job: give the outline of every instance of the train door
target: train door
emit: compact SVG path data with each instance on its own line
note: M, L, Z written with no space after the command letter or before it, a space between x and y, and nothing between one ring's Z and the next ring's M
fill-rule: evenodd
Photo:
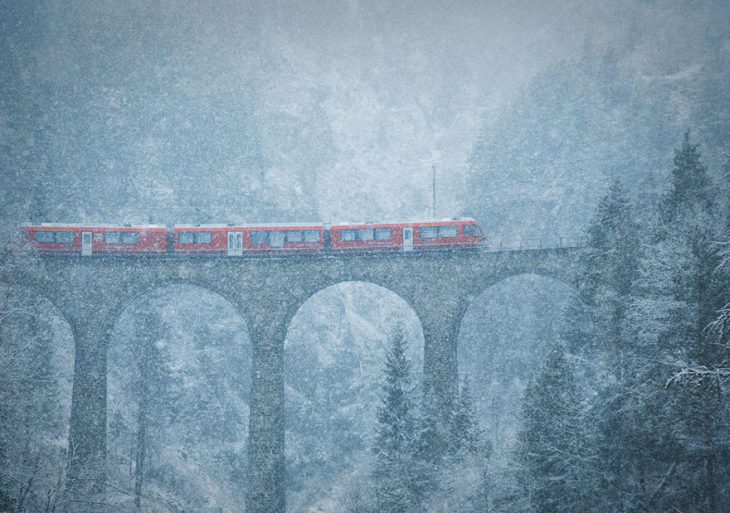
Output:
M82 256L88 256L92 255L92 232L82 232L81 239L82 244L81 245L81 252Z
M403 229L403 251L413 251L413 227L407 227Z
M324 245L325 251L330 251L332 246L332 242L330 229L326 228L324 231Z
M227 245L228 252L228 256L241 256L243 249L242 238L243 232L228 232L228 247Z

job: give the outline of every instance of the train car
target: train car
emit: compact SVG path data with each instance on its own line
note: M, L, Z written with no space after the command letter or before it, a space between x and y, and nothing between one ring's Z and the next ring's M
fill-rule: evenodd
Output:
M40 253L62 254L87 256L96 255L158 255L167 253L168 248L166 227L157 225L100 225L43 223L41 224L25 225L20 228L25 235L29 247Z
M301 254L322 253L325 249L325 232L324 225L320 223L300 223L295 224L197 225L176 225L173 230L173 249L176 254L189 255L226 255L231 256L281 254Z
M339 253L362 252L398 251L408 252L413 251L466 249L477 248L482 244L484 237L478 224L475 220L469 218L459 219L418 221L387 223L354 223L331 225L330 230L330 248L332 252Z

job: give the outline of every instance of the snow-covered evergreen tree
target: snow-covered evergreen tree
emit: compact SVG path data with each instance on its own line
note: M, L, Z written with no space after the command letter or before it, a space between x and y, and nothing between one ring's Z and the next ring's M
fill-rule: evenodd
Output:
M615 181L605 196L600 199L595 216L588 230L588 240L579 260L579 269L576 283L580 293L580 298L589 309L593 323L594 344L614 362L613 369L616 373L621 373L624 367L627 342L622 335L623 325L638 274L638 267L640 256L640 236L632 205L627 193L619 181Z
M688 367L707 368L721 360L723 349L707 329L726 301L730 283L725 275L716 272L722 260L717 242L724 221L718 214L714 190L700 153L686 132L681 148L676 151L668 190L660 206L660 215L641 267L640 288L629 327L647 364L641 369L641 382L651 383L655 393L646 395L645 407L652 411L653 451L646 454L644 474L657 483L653 492L647 492L643 502L657 508L670 507L714 513L718 511L717 484L729 475L717 464L721 453L718 448L727 420L727 400L711 377L684 381L676 378Z
M475 454L485 449L485 444L483 440L483 432L480 428L471 393L468 379L464 379L460 387L458 396L452 417L450 445L449 452L456 461L462 459L465 454Z
M411 369L406 354L407 341L401 326L398 324L392 335L391 346L386 357L384 373L385 377L380 405L377 412L374 453L375 453L375 467L372 471L378 510L387 513L403 513L414 510L417 500L414 485L414 446L416 421L412 396Z
M714 196L709 175L705 166L702 161L698 143L692 144L690 137L690 130L686 130L681 148L675 151L674 164L671 176L669 189L660 206L662 217L663 227L668 228L675 222L686 224L693 218L699 220L701 215L711 213L714 209Z
M585 419L586 435L591 437L593 454L601 464L602 469L595 468L594 478L589 484L592 496L599 497L602 504L618 510L636 504L640 479L637 458L641 458L641 430L643 411L643 397L634 393L640 386L636 379L639 355L633 338L625 333L626 316L631 310L635 291L641 254L641 236L631 200L620 182L616 180L599 202L596 213L587 230L587 243L581 254L574 282L579 292L578 297L566 317L568 328L565 334L572 347L586 356L593 363L591 372L596 394L592 401L592 408ZM590 325L581 324L580 317L585 312L589 313Z
M558 344L550 352L536 379L528 387L523 403L520 429L516 454L518 479L529 503L536 513L571 513L577 511L588 511L584 482L586 455L580 407L581 399L571 366L567 359L562 346Z
M469 385L468 379L464 379L461 384L449 425L448 442L441 461L428 467L432 471L431 485L423 497L426 511L436 513L454 511L465 513L476 513L482 511L487 499L487 488L490 484L488 480L487 467L491 452L491 445L479 423ZM429 462L421 462L423 466Z

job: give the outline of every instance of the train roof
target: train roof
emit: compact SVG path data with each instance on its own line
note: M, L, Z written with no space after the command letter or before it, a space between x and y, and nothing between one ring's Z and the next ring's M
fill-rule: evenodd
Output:
M157 229L166 229L166 225L144 224L111 224L89 223L25 223L20 226L30 228L87 228L91 229L98 228L120 228Z
M320 228L332 226L336 227L349 226L378 225L421 224L428 223L477 222L472 218L445 218L441 219L428 219L412 220L390 221L371 221L373 220L361 221L317 222L303 222L299 223L295 222L285 223L227 223L205 224L178 224L174 225L174 229L207 229L243 228Z
M299 228L323 228L325 223L318 222L320 223L302 222L304 223L238 223L216 224L178 224L174 225L173 229L211 228L209 229L228 228L284 228L288 227Z
M338 227L355 225L359 226L368 225L389 225L435 223L464 222L476 222L473 218L466 217L462 218L420 219L393 221L342 221L326 223L320 222L261 223L227 223L205 224L175 224L172 229L179 229L208 228L212 229L233 228L322 228L333 226ZM107 229L114 228L161 229L167 229L167 225L151 224L114 224L92 223L47 223L24 223L20 227L29 228L71 228L75 229L82 228L96 229L101 228Z
M344 222L328 223L329 225L334 226L365 225L389 225L412 224L437 223L469 222L477 222L472 218L463 217L465 218L453 218L431 219L417 219L393 221L371 221L373 220L350 222Z

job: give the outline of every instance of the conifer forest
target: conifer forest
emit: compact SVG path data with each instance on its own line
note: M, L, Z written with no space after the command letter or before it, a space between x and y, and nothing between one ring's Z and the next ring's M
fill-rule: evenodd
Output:
M730 3L726 0L162 0L0 0L0 513L730 513Z

